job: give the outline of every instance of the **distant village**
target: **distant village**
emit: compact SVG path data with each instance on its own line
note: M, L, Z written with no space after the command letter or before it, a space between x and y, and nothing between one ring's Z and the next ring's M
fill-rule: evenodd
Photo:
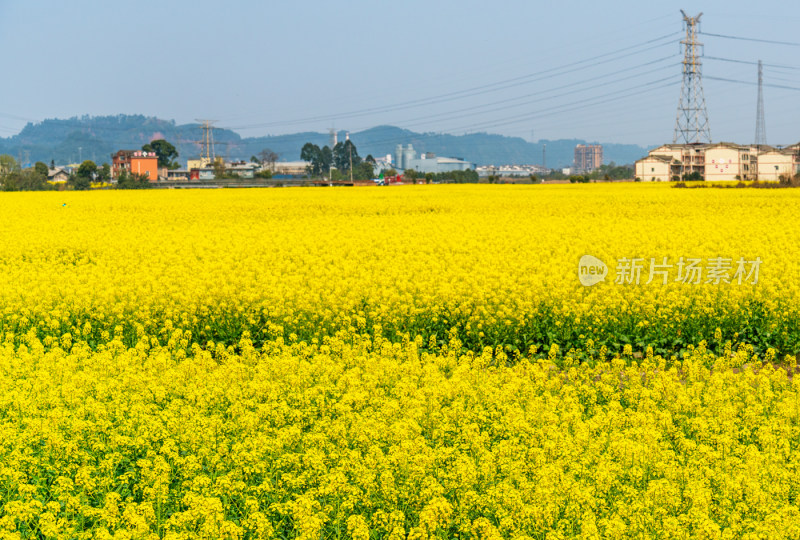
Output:
M622 180L649 182L708 181L787 181L800 175L800 143L783 148L764 145L741 145L730 143L665 144L651 150L631 167L604 164L603 146L598 144L579 144L575 146L572 167L553 170L539 164L477 165L462 158L438 156L430 152L419 152L410 144L397 144L393 153L377 157L360 158L352 142L347 139L351 162L344 160L334 161L332 150L311 145L313 159L292 161L278 161L278 155L266 149L249 161L224 159L214 156L211 148L205 147L203 157L188 159L183 167L175 160L178 156L174 146L163 140L152 141L138 150L119 150L109 157L111 162L98 166L89 161L60 167L39 163L25 170L8 155L0 156L0 184L4 190L81 189L109 187L130 188L165 187L319 185L381 185L408 183L476 182L505 183L571 182ZM333 148L341 154L343 143L336 143ZM353 150L359 165L352 166ZM326 161L323 154L330 154Z
M120 150L111 156L110 179L113 183L127 174L144 178L152 182L186 183L209 182L222 179L254 180L259 179L287 179L307 178L312 176L312 162L307 160L277 161L274 155L269 159L269 151L260 159L253 157L250 161L238 160L232 161L210 156L188 159L185 167L166 167L157 152L144 150ZM412 144L403 145L397 144L394 153L376 158L366 157L372 164L375 180L386 173L399 176L405 175L420 178L432 175L440 176L455 172L474 171L478 178L526 179L532 176L584 174L597 170L603 165L603 146L578 144L575 149L575 160L572 167L553 170L538 164L519 165L515 164L478 166L461 158L439 156L431 152L418 153ZM55 183L65 183L81 164L72 164L62 167L56 167L48 170L48 180Z

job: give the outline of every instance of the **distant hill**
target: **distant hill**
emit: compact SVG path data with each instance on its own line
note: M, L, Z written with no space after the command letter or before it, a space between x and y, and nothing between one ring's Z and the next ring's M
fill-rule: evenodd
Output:
M35 124L29 123L18 135L0 139L0 151L29 162L53 160L60 164L76 162L80 159L91 159L99 163L110 161L111 154L120 149L135 149L156 138L165 138L178 148L180 161L199 156L203 128L198 124L177 125L172 121L139 115L87 116L66 119L49 119ZM412 144L418 152L432 152L441 156L462 158L478 165L542 164L544 145L548 167L566 167L572 163L574 146L588 141L576 139L530 142L520 138L484 133L458 135L435 133L419 133L392 126L380 126L350 134L361 156L371 154L376 157L394 153L397 144ZM217 127L213 132L216 154L231 159L248 159L267 147L279 154L282 161L298 160L302 146L308 141L321 146L329 143L329 134L308 132L294 134L243 138L237 132ZM605 162L632 163L646 154L646 149L636 145L610 144L601 143L604 147ZM339 140L344 140L345 132L339 132Z

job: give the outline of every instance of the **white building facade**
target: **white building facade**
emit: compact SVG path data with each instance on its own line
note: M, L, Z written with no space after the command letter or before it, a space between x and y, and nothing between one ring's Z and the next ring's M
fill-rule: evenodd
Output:
M650 151L647 156L635 163L635 177L643 181L674 181L698 175L707 181L733 181L746 180L775 181L800 173L800 144L781 149L763 145L759 146L741 145L725 142L709 144L673 144L663 145Z

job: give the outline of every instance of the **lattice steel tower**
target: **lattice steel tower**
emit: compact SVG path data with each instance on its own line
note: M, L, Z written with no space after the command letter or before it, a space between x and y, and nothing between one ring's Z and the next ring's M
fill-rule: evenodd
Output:
M214 120L204 120L198 119L197 122L202 122L203 137L201 143L201 160L207 166L213 163L216 159L215 155L213 135L213 126Z
M756 126L755 137L755 145L767 145L764 111L763 94L763 78L762 61L758 60L758 93Z
M682 89L677 114L673 143L684 143L711 142L709 123L703 91L701 69L702 43L698 42L699 23L702 13L694 17L687 16L685 12L681 9L686 33L685 37L681 42L684 52Z

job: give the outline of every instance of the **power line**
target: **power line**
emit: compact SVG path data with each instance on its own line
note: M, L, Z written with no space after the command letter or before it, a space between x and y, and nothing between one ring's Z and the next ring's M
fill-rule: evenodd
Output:
M773 75L775 74L771 72L769 72L770 74L769 79L772 80L782 81L783 82L796 83L800 82L798 79L794 78L787 78Z
M488 121L458 126L449 131L463 132L514 124L530 120L582 109L640 95L647 91L657 90L670 86L677 85L678 81L675 75L670 76L638 85L592 97L586 98L556 107L550 107L521 115L516 115L493 119ZM370 142L373 144L388 144L400 141L399 137ZM661 84L671 80L674 82L666 84ZM641 90L650 87L650 90Z
M800 43L783 41L761 39L736 36L725 35L712 33L700 32L704 35L709 36L730 39L764 43L800 47Z
M653 81L640 85L611 92L598 96L586 98L562 105L556 108L545 108L533 111L525 115L517 115L466 125L457 126L447 130L453 132L474 133L486 128L523 123L532 119L539 119L588 108L607 103L623 101L635 96L642 96L657 90L667 89L678 84L677 76L673 75L666 78ZM409 138L403 135L369 141L371 146L392 145L408 142ZM445 137L453 136L449 133L445 132L436 135ZM674 79L672 83L662 84L665 80ZM630 108L630 103L627 103L625 109Z
M708 56L703 56L704 59L719 61L729 62L750 65L759 65L760 63L764 67L774 68L781 69L800 70L800 67L783 65L763 63L759 61L748 61L742 60Z
M320 121L327 121L345 118L350 118L413 108L490 93L571 73L585 69L584 65L591 62L594 66L618 60L671 44L672 40L639 50L633 49L675 37L677 33L673 32L641 43L560 66L508 79L453 92L402 102L397 104L328 115L323 115L290 120L228 127L228 129L248 129L292 125ZM613 55L620 55L614 58L605 58Z
M529 114L503 118L498 122L493 121L486 123L454 129L460 131L467 129L494 127L512 124L561 113L566 112L570 112L588 107L599 105L643 94L643 92L638 89L650 86L655 86L675 78L676 76L672 75L667 77L637 86L633 86L621 91L611 92L603 95L576 101L575 105L585 103L579 106L574 106L570 105L560 109L548 109ZM650 89L655 90L670 86L677 85L678 81L674 80L673 82ZM593 102L589 102L597 97L616 96ZM616 95L630 90L634 92Z
M718 77L710 76L706 76L707 80L708 79L725 82L729 82L733 83L751 85L757 85L757 82L749 81L745 81L727 78ZM784 85L779 85L766 83L762 86L767 87L800 91L800 87L796 87Z
M598 84L588 88L579 88L553 96L545 96L534 99L508 105L504 104L569 88L573 88L576 84L567 84L545 90L490 103L472 106L443 113L439 113L405 120L404 125L418 125L419 121L426 122L440 119L444 120L467 117L473 115L460 115L454 114L471 111L480 111L474 114L483 114L515 108L582 92L592 91L599 87L606 86L653 73L663 71L663 66L655 69L637 73L633 75ZM671 56L627 68L580 81L584 85L605 78L617 75L624 72L662 62L673 57Z
M321 117L314 117L287 122L277 122L247 126L234 126L229 129L246 129L250 127L261 127L269 125L287 125L293 123L298 123L336 116L364 116L381 112L386 112L439 103L507 89L516 86L533 83L585 69L587 63L601 64L616 61L670 44L663 41L672 38L677 34L673 32L632 45L556 67L525 75L436 96L414 100L393 105ZM495 106L500 103L508 103L528 97L532 94L468 108L472 110ZM203 137L206 141L206 154L211 150L205 125L197 125L196 128L205 132ZM128 129L105 126L105 129L116 131L128 131ZM87 128L80 119L74 117L74 123L83 128ZM449 116L453 113L441 114L435 116ZM656 60L641 65L647 65L660 61Z
M665 24L647 25L668 19L673 16L665 12L658 16L635 22L629 20L617 27L604 27L603 32L576 35L567 42L560 41L550 42L537 42L537 58L552 58L554 52L564 57L571 50L596 52L604 50L610 46L618 47L622 42L621 36L628 36L634 43L632 47L641 39L652 39L654 31L664 31ZM440 93L444 82L450 88L456 88L475 83L475 74L480 74L488 81L495 80L508 75L501 75L515 66L523 66L527 69L531 64L529 52L520 49L507 51L502 58L494 58L472 66L469 70L460 69L456 74L444 69L425 77L425 88L432 94ZM419 81L412 78L396 79L389 85L372 85L348 87L346 96L350 103L368 102L390 103L397 99L407 99L408 88L419 88ZM225 125L237 125L241 123L254 121L251 115L240 115L219 119ZM332 104L329 110L335 110L339 107ZM546 45L550 47L539 48Z

